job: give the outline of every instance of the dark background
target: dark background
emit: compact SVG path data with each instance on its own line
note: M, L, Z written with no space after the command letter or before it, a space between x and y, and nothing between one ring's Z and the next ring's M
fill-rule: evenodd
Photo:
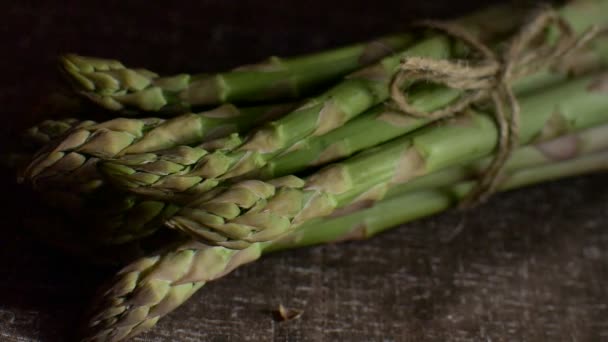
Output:
M465 215L453 212L406 225L371 240L290 251L269 256L201 289L189 302L160 322L154 330L135 339L139 341L449 341L471 340L514 341L596 341L608 339L608 232L607 179L604 174L561 181L496 196L487 204ZM116 58L128 65L143 66L161 73L212 71L252 62L273 54L286 56L359 41L404 28L410 20L428 17L446 18L465 13L488 2L482 1L289 1L242 1L208 0L158 5L151 1L55 2L4 2L0 31L2 50L0 97L4 121L0 128L3 152L15 146L9 136L44 116L38 107L41 96L54 88L56 80L55 59L58 54L67 52ZM76 258L65 256L33 240L22 228L22 218L37 209L13 183L13 174L2 171L0 261L0 341L64 341L75 326L94 288L112 273L111 269L89 266ZM271 312L281 304L305 311L301 319L280 323L273 320ZM442 238L464 221L463 231L449 242Z

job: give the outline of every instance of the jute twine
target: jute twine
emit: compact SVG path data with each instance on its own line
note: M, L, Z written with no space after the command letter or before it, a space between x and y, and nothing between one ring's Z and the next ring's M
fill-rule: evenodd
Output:
M592 27L578 37L572 28L553 8L543 7L511 40L501 57L466 30L458 25L434 21L421 22L422 27L430 28L464 43L479 54L481 58L477 60L443 60L415 57L409 57L402 60L399 67L390 84L391 99L403 113L416 117L436 120L456 115L472 105L491 99L499 134L496 154L491 163L483 172L475 187L460 203L460 208L468 208L485 201L497 188L506 162L519 142L520 106L510 85L517 79L531 74L548 65L554 65L570 53L580 49L600 32L596 27ZM419 111L408 102L407 95L401 90L405 83L410 84L414 81L427 81L463 91L462 95L450 105L435 111L427 112ZM554 25L558 28L559 33L555 42L549 42L547 30Z

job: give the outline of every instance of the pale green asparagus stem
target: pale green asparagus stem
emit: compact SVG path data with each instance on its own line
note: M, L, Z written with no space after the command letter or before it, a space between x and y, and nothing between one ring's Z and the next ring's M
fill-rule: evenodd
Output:
M122 270L108 286L100 291L89 321L86 326L83 341L105 340L116 341L134 336L154 326L159 319L180 305L207 282L223 276L238 266L255 260L263 253L295 247L353 239L363 239L394 226L447 209L456 202L456 198L464 196L472 186L468 183L438 190L428 190L433 188L424 188L423 183L442 187L450 185L445 171L420 178L421 188L414 192L404 188L392 192L388 198L373 205L347 215L307 223L291 233L273 242L253 244L246 249L237 251L217 246L213 247L190 241L175 249L162 252L141 259ZM608 154L605 152L581 156L582 151L594 151L608 146L608 135L604 134L608 127L604 126L597 130L584 132L579 135L562 138L534 147L521 148L513 156L506 168L511 171L500 189L504 190L546 180L604 170L608 167ZM564 161L556 161L555 155L546 152L566 148L574 153L557 158L573 157ZM459 168L451 170L453 180L470 175ZM432 184L439 179L439 184Z
M407 135L374 149L370 149L342 163L332 165L304 179L288 176L265 182L257 180L244 181L228 187L219 187L203 195L179 212L166 223L169 227L181 230L198 239L230 248L244 248L253 243L271 240L296 228L310 219L330 215L338 208L364 201L381 199L388 189L396 184L404 183L425 174L491 154L497 141L497 129L490 116L471 111L443 123L420 130L411 136ZM608 98L605 87L608 77L608 73L597 76L583 77L547 90L543 93L522 98L520 102L522 114L519 133L521 144L548 139L567 132L593 126L608 120Z
M182 74L166 77L162 77L148 70L128 68L118 61L73 55L67 55L61 58L61 65L67 77L74 85L76 90L94 102L110 110L152 111L174 113L181 113L193 106L206 105L214 105L227 102L237 103L287 99L300 97L319 85L334 81L355 70L373 63L386 56L404 48L412 42L413 36L409 34L403 34L381 38L371 42L354 45L305 56L284 59L277 57L272 57L267 61L258 64L241 67L229 72L209 75L196 75Z
M151 154L103 163L102 169L114 183L137 193L168 198L176 194L195 195L212 189L222 181L260 170L271 160L281 154L296 150L307 143L306 139L314 139L327 133L334 134L331 139L341 139L347 131L331 132L388 97L387 84L398 62L394 57L388 57L380 64L361 71L324 95L283 118L252 134L245 139L245 143L233 151L218 151L209 154L204 148L189 148L187 157L170 151L160 154ZM310 164L321 163L347 155L354 150L379 143L427 123L425 120L400 120L394 114L382 116L384 120L392 120L392 124L400 127L387 130L373 130L360 146L350 149L338 143L327 146L327 142L320 144L325 148L320 156L308 157ZM438 109L459 95L457 91L436 87L432 87L409 97L423 109ZM440 54L455 56L445 42L436 36L405 50L407 56L426 56L432 58L441 58ZM593 24L606 22L603 16L593 15L592 10L574 11L568 8L565 13L577 13L567 18L578 29L583 30ZM307 166L287 160L286 166L281 166L277 172L275 164L261 170L262 175L273 175ZM580 25L581 15L585 16L585 25ZM199 154L202 158L190 158L194 154ZM380 123L375 128L388 124Z

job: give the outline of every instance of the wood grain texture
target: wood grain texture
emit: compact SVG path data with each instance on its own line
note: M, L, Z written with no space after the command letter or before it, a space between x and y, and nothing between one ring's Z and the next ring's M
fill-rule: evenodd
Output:
M542 341L608 341L608 186L606 175L596 175L543 185L497 196L487 204L465 214L453 212L409 224L368 241L338 244L279 253L265 258L203 288L189 302L134 341ZM5 4L0 36L7 48L2 52L0 96L5 124L0 126L3 152L13 144L7 137L39 119L42 114L31 109L52 86L55 77L54 58L59 53L72 52L118 58L131 65L142 65L161 72L211 71L257 60L271 54L290 55L365 39L401 28L404 22L421 17L445 17L474 8L484 1L463 1L456 12L450 1L352 2L213 1L163 3L163 7L142 0L125 2L112 0L89 6L76 1ZM65 341L71 334L95 287L114 270L88 266L81 261L64 256L32 239L22 228L22 219L37 208L12 200L10 196L25 196L19 187L5 180L13 175L3 172L2 231L0 251L0 341ZM275 322L272 312L280 305L305 311L298 320ZM449 239L456 228L462 227L461 233Z

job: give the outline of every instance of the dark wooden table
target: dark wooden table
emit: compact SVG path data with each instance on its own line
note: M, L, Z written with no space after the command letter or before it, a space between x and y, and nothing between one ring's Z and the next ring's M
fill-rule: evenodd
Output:
M367 241L338 244L279 253L242 268L223 279L204 287L185 305L160 322L154 330L138 337L137 341L541 341L608 341L608 206L607 175L595 175L552 183L497 196L489 203L466 215L452 212L404 226ZM37 119L31 109L55 78L54 59L58 53L73 52L119 58L129 65L142 65L164 73L217 70L260 59L270 54L291 55L357 41L399 29L414 18L451 16L471 10L484 1L437 1L247 1L207 0L189 3L157 4L151 1L105 1L95 5L72 0L60 2L15 2L4 5L0 36L3 43L0 93L4 122L0 127L3 151L15 144L6 137ZM33 240L22 228L23 216L37 209L13 200L23 194L2 172L2 236L0 243L0 341L64 341L69 336L96 286L112 273L111 269L91 267L78 260L63 255ZM271 313L280 304L305 311L301 319L278 323ZM463 231L448 242L443 238L464 221Z

